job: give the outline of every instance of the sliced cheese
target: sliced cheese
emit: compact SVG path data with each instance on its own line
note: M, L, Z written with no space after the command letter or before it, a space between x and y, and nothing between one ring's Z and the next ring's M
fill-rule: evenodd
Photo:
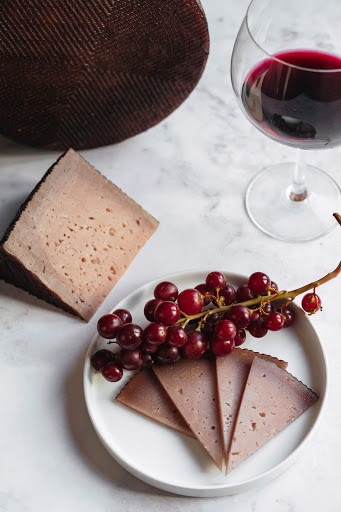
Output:
M116 400L120 403L144 415L149 418L183 434L194 437L194 435L185 422L161 385L159 381L151 369L145 368L133 376L123 388L117 396Z
M69 149L46 174L22 206L17 216L8 229L0 245L0 260L1 278L67 311L84 319L89 320L128 267L136 255L158 226L157 221L74 151Z
M221 423L221 429L223 433L224 441L225 459L227 456L236 420L244 390L252 363L255 356L260 354L246 349L235 348L232 353L225 357L216 357L216 364L218 395ZM263 358L270 360L285 370L287 363L269 355L261 354Z
M222 469L223 457L223 440L221 432L221 427L219 411L215 365L215 361L206 359L193 360L187 359L183 359L173 365L163 365L156 364L152 367L155 374L171 400L195 436L205 449L219 469Z
M228 473L234 469L274 437L303 413L318 399L317 395L289 373L271 362L259 357L254 357L244 391L238 415L235 424L232 441L229 449L227 465Z

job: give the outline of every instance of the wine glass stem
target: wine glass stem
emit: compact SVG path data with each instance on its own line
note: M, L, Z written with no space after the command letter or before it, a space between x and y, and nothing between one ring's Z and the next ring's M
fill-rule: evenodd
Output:
M306 199L307 195L305 180L305 155L303 150L297 149L296 161L293 180L289 194L290 200L295 201L302 201Z

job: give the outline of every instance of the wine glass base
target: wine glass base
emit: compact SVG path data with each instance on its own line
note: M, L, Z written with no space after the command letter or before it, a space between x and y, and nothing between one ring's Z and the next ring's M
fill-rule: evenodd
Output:
M267 168L260 173L251 181L246 194L246 209L251 219L257 227L267 234L278 239L293 242L300 242L316 239L330 232L338 224L332 214L341 211L341 191L336 182L325 172L315 167L307 165L305 169L305 178L307 190L307 198L301 201L292 201L290 197L292 178L294 173L295 163L284 163Z

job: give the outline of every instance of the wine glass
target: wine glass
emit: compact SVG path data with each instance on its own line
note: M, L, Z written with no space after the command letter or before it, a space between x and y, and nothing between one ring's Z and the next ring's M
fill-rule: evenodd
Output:
M274 164L259 173L250 183L246 196L246 207L250 217L257 226L271 236L288 241L302 241L315 239L329 232L336 224L332 214L341 210L341 198L339 186L327 173L313 166L305 164L306 150L331 148L341 144L341 5L335 0L253 0L249 6L235 42L231 63L231 77L233 89L240 107L255 127L272 139L285 145L297 148L297 159L295 163Z

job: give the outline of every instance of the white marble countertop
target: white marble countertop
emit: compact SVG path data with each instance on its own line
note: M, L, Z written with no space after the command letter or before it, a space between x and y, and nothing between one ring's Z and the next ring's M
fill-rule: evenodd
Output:
M312 319L328 356L330 389L322 420L301 457L285 474L262 489L224 498L188 498L172 495L144 484L121 468L104 449L97 437L87 414L82 391L82 371L85 354L99 317L110 309L124 296L143 283L168 273L190 269L219 269L248 274L258 270L266 271L282 286L289 289L320 277L335 267L340 259L341 231L337 229L319 240L302 244L290 244L272 239L261 232L250 222L244 209L243 196L249 181L261 167L273 161L284 161L295 158L294 151L271 141L255 130L242 114L234 99L229 77L229 61L234 40L247 5L247 0L206 0L202 2L207 14L211 37L211 52L206 70L198 86L186 102L167 119L156 127L121 144L82 152L84 157L158 219L161 225L88 325L81 322L9 285L0 282L0 386L1 408L0 435L0 511L12 512L109 511L182 511L287 512L302 511L319 512L328 505L328 512L341 511L341 498L337 491L341 477L341 410L339 281L332 281L320 289L324 310ZM0 229L1 235L22 201L59 154L25 147L0 139ZM340 184L341 147L329 151L309 153L309 162L322 167Z

